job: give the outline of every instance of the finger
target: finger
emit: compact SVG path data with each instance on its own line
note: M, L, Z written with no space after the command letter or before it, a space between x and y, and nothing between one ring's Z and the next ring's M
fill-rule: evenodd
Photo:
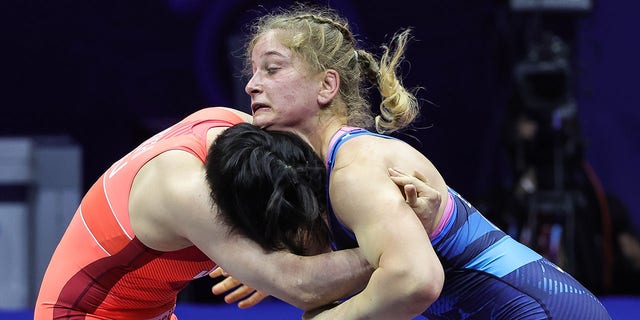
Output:
M428 180L421 172L417 171L415 171L414 174L415 177L421 181L426 184L428 184Z
M209 275L211 278L215 278L220 277L224 275L224 272L222 268L218 267L219 268L215 268Z
M241 283L232 277L227 277L227 278L219 282L212 287L212 292L217 295L223 294L239 286Z
M244 309L249 308L254 306L269 296L269 295L260 291L255 291L252 295L245 299L239 302L238 305L239 308Z
M433 191L434 192L430 192L430 196L427 196L428 201L435 205L439 206L441 204L442 200L442 195L433 188L432 189L429 185L428 187L429 189Z
M425 175L418 171L414 171L413 175L406 173L403 169L396 167L393 168L388 168L389 173L391 177L399 177L414 178L426 184L428 183L428 180Z
M393 168L388 168L388 173L389 171L390 176L395 177L406 176L410 176L405 173L404 173L402 169L395 167Z
M421 182L419 183L415 183L414 185L420 198L424 198L428 201L432 201L436 200L439 201L441 195L440 194L437 189L436 189L431 186Z
M229 304L231 304L239 301L245 298L255 292L255 289L252 288L245 285L242 285L228 294L224 297L224 301Z
M390 176L390 179L397 185L401 187L410 184L417 186L421 186L426 185L425 183L418 179L412 176L409 176L403 175L401 176Z
M405 171L396 167L395 167L393 168L388 168L388 172L390 176L393 180L403 181L405 181L401 179L407 179L407 181L413 181L420 182L425 184L428 183L428 179L421 173L418 171L414 171L414 175L410 175L404 172Z
M412 207L416 207L418 204L417 205L418 197L418 193L416 187L412 184L408 184L404 186L404 190L407 204L408 204Z
M415 185L417 191L418 197L415 203L415 206L412 205L412 207L425 206L429 208L438 208L442 201L442 197L440 193L434 188L428 185L424 184Z

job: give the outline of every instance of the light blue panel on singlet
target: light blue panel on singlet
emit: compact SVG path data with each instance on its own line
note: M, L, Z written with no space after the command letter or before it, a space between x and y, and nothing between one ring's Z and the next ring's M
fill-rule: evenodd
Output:
M459 240L457 241L446 241L440 245L441 250L440 253L449 257L454 257L459 255L466 249L468 244L476 240L489 232L497 230L494 226L488 223L485 223L486 220L477 212L470 215L468 221L457 230L454 235L449 235L447 238ZM453 221L458 209L456 204L451 219ZM440 233L445 235L445 232ZM462 239L465 241L458 241Z
M501 277L528 263L541 259L541 256L534 251L519 243L507 236L501 239L489 247L463 267L482 271Z

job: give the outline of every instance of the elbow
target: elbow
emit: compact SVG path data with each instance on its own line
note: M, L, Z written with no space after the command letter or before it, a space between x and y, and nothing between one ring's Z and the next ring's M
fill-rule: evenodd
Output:
M311 292L302 290L294 290L298 293L293 296L294 301L288 302L301 310L308 311L314 309L322 305L322 303L319 303L319 297Z
M317 308L328 303L327 299L318 294L317 294L316 290L312 290L305 282L300 279L296 279L296 277L291 277L290 280L292 280L287 287L286 297L280 299L302 310L307 311Z
M439 265L432 268L427 272L423 269L420 274L415 274L409 278L411 278L407 287L405 299L407 303L405 305L411 310L408 310L410 314L421 314L432 304L438 299L442 290L444 283L444 272L441 266Z
M439 298L444 283L444 279L442 276L442 280L430 278L429 281L424 283L418 288L413 292L411 300L415 301L415 305L421 307L418 307L418 313L422 313L432 304Z

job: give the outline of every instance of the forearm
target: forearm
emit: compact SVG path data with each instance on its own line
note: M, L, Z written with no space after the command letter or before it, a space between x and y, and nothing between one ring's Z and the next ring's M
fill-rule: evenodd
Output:
M366 288L358 294L347 300L333 309L325 312L316 319L407 319L412 319L427 309L429 305L436 300L439 290L437 280L426 283L406 273L378 268L372 275Z
M374 224L357 229L356 233L361 244L360 248L372 265L376 266L365 289L337 307L334 314L332 310L318 319L411 319L423 312L439 297L444 281L444 270L434 250L429 244L427 235L419 221L413 216L407 214L381 224ZM393 223L403 232L382 232ZM376 249L378 245L383 249Z
M310 310L350 295L364 288L373 270L367 261L359 253L359 249L348 249L312 256L298 256L284 251L264 252L260 255L255 255L247 250L236 251L235 259L222 259L218 261L223 268L242 283L278 298L303 310ZM237 245L245 241L239 240L233 244Z
M367 261L359 253L359 249L349 249L313 256L304 257L291 255L292 262L287 262L282 265L279 274L283 279L276 281L273 295L282 300L304 310L310 310L343 298L361 290L365 287L373 270Z

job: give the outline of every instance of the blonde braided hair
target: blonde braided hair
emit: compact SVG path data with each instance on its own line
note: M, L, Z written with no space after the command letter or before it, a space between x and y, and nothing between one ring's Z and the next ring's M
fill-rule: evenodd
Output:
M388 133L407 127L419 115L419 107L415 96L404 87L396 73L403 58L410 33L410 28L396 35L392 39L394 46L383 46L383 53L379 61L368 51L357 48L357 42L346 20L331 9L299 4L291 8L267 14L258 19L252 26L252 33L246 49L246 54L249 62L253 47L261 36L271 30L278 30L281 43L300 56L307 64L308 72L318 72L330 69L337 71L340 77L339 99L346 105L346 109L334 108L333 112L346 115L347 125L368 128L375 126L377 132ZM374 117L367 98L368 88L365 84L365 80L377 86L382 97L379 115Z

